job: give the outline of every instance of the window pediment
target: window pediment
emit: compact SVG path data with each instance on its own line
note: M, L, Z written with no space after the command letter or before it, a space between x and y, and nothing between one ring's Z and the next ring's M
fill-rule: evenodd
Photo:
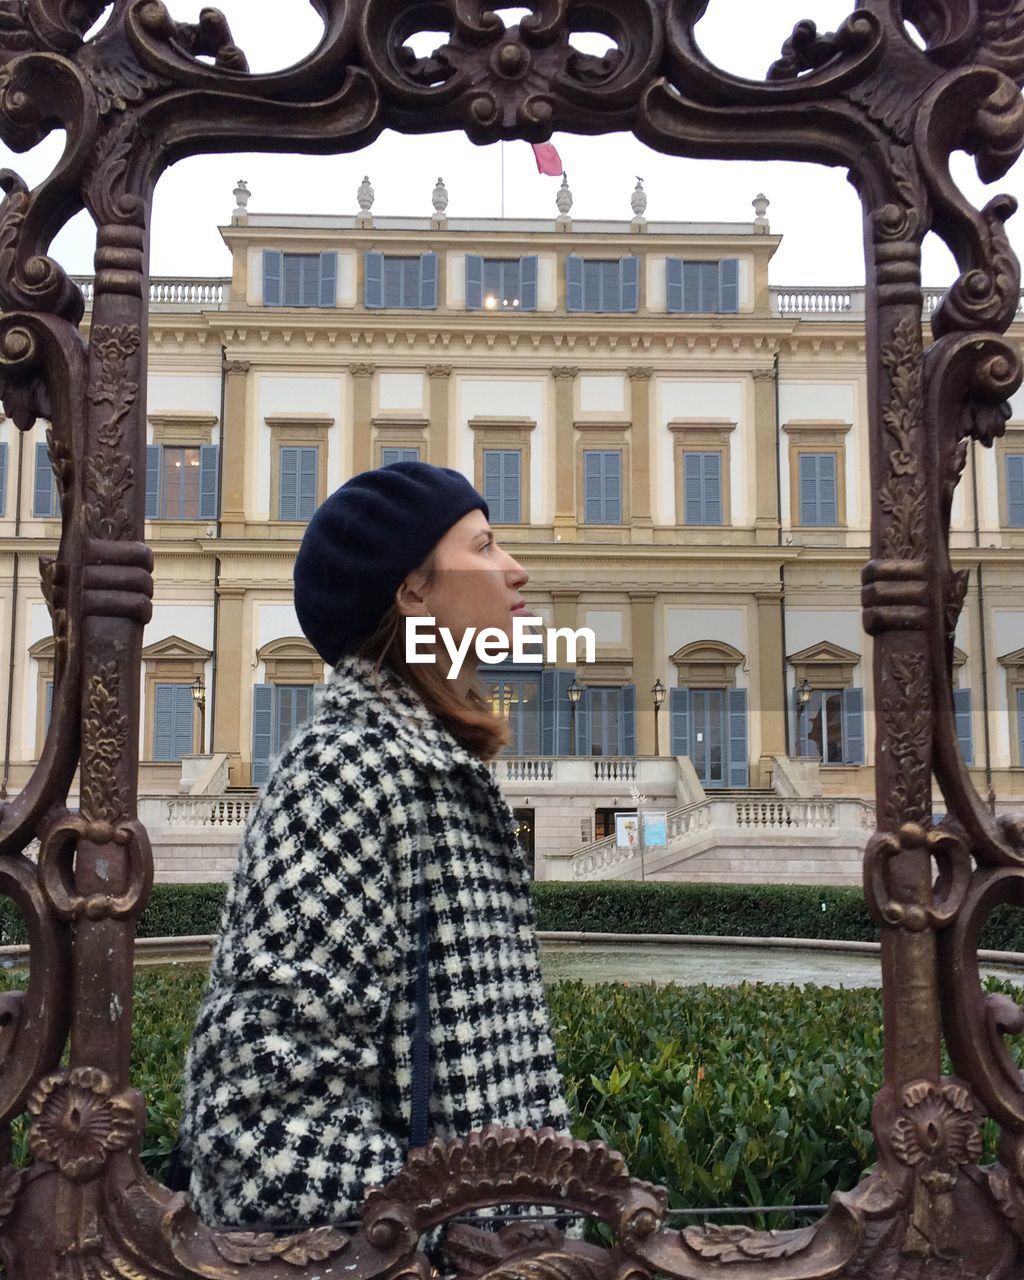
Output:
M713 688L736 687L736 668L745 662L745 655L724 641L702 640L685 645L671 655L671 661L677 666L678 686L684 688Z
M1024 648L1024 646L998 658L999 663L1003 666L1009 668L1013 668L1024 669ZM1024 676L1024 670L1020 672Z
M788 657L787 662L793 667L795 681L798 686L806 680L810 687L816 689L839 688L851 688L854 684L854 670L861 660L861 655L828 641L822 641Z
M142 651L142 658L147 661L161 660L166 661L180 660L189 661L208 661L212 655L211 651L175 635L173 635L145 647Z
M267 684L318 684L323 681L324 665L323 660L305 637L294 636L275 639L257 649L256 658L265 664Z

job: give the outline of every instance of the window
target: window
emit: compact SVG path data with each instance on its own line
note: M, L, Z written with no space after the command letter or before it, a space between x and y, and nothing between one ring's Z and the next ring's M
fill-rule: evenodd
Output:
M800 453L799 458L799 522L801 526L817 526L822 527L838 525L837 454L830 452Z
M8 444L5 442L0 442L0 518L6 514L6 500L8 464Z
M50 464L47 445L43 443L37 443L35 453L35 475L33 505L33 515L39 517L61 517L59 494L55 475Z
M618 524L622 522L621 479L621 450L584 450L584 523L589 524Z
M797 691L798 714L797 719L799 750L800 755L819 759L825 765L859 765L864 763L863 690L858 688L840 689L814 689L804 707L799 705L799 691Z
M638 310L639 288L639 258L632 256L616 260L585 259L571 254L567 259L567 310L571 312L634 312Z
M491 259L476 255L466 255L466 309L505 310L535 310L537 305L538 258L532 255L516 259Z
M498 668L487 673L491 706L494 713L507 719L511 736L503 754L514 755L538 754L541 750L541 671L525 672L520 668L506 673Z
M1024 529L1024 453L1005 453L1006 479L1006 509L1007 513L1006 524L1008 528Z
M519 523L521 519L520 486L521 455L519 450L485 449L483 453L483 495L489 506L491 524Z
M953 692L953 698L956 728L959 747L965 764L970 765L974 764L973 741L972 702L970 689L956 688Z
M278 518L282 520L308 520L317 507L318 479L318 448L314 446L281 446L279 453L279 485Z
M747 689L725 687L678 687L669 690L670 743L672 755L689 757L702 785L708 789L731 787L746 788L749 783Z
M684 522L688 525L722 525L722 456L719 451L707 452L684 452Z
M202 446L152 445L147 447L146 517L150 519L184 520L215 519L217 515L219 448L213 445Z
M403 309L432 309L438 306L438 255L430 251L415 257L390 256L375 251L365 254L365 274L364 303L367 308Z
M671 257L666 260L666 287L667 307L668 313L736 313L738 309L738 259L725 259L718 261L690 261Z
M420 451L418 447L381 447L381 458L380 466L387 466L399 462L420 461Z
M577 738L577 755L635 755L635 689L634 685L614 686L600 686L592 685L585 688L578 705L576 718Z
M154 691L154 710L152 756L153 761L170 762L179 760L193 750L193 731L195 708L191 684L156 683Z
M337 256L334 252L312 254L285 253L275 250L265 250L263 256L263 303L268 306L305 307L334 307L336 303Z
M287 745L296 732L312 715L317 694L323 685L281 685L259 684L254 686L252 784L258 786L267 780L271 762Z

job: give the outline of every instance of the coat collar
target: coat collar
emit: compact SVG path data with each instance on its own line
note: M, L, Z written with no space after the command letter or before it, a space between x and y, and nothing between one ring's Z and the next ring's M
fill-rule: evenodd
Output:
M445 773L456 767L467 768L495 786L490 766L459 743L451 733L427 707L414 689L387 668L376 669L374 663L364 658L348 657L341 660L329 677L321 705L327 707L353 727L362 724L375 725L388 743L393 743L407 759Z

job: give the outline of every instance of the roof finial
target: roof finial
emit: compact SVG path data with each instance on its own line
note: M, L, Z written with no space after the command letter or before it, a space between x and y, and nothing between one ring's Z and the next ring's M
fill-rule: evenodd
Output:
M236 204L231 217L232 224L237 225L247 218L247 206L252 194L244 179L240 179L233 191Z

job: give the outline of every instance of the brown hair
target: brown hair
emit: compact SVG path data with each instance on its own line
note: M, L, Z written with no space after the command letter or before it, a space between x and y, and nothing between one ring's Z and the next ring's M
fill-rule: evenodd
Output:
M377 670L386 667L414 689L427 707L444 725L461 745L484 760L494 759L509 739L508 723L494 712L478 686L474 684L466 694L461 693L434 663L408 664L405 658L405 618L393 603L382 618L376 630L357 650L357 656L373 661ZM429 576L434 572L432 554L419 569Z

